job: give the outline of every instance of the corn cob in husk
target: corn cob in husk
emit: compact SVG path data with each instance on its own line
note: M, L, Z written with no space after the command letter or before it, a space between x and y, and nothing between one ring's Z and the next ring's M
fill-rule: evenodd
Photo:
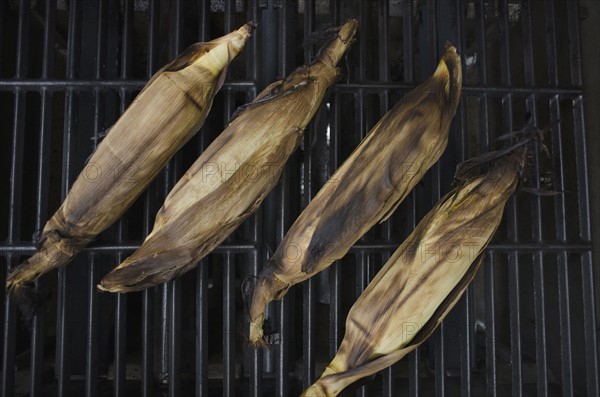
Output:
M318 380L304 392L303 396L335 396L344 388L357 380L373 374L395 363L423 342L435 329L458 300L478 270L486 248L501 221L505 205L517 187L524 162L524 147L519 147L510 155L498 160L486 174L469 179L440 200L392 256L354 304L347 317L345 335L337 353Z
M262 327L266 306L272 299L281 299L290 287L311 277L345 255L354 243L375 224L388 218L428 170L439 158L446 147L449 128L459 103L462 84L461 63L455 48L449 45L433 76L409 93L378 122L355 150L317 194L291 227L276 251L258 277L246 281L246 292L250 299L250 331L249 340L251 344L264 344Z
M21 265L13 269L7 277L7 291L26 299L27 285L48 271L66 265L81 250L99 234L117 221L146 188L178 149L184 145L201 127L211 107L214 96L223 83L228 65L242 50L255 25L249 23L238 30L209 42L194 44L155 74L103 139L72 186L62 205L44 227L35 254Z
M358 27L356 20L350 20L336 31L332 40L322 48L313 63L298 69L284 80L273 83L260 93L252 103L247 105L196 161L171 191L157 216L152 232L137 251L101 280L98 289L113 292L127 292L140 290L172 279L195 267L198 261L211 251L255 211L277 182L288 159L300 143L305 128L319 107L327 89L335 83L339 74L337 65L350 45Z

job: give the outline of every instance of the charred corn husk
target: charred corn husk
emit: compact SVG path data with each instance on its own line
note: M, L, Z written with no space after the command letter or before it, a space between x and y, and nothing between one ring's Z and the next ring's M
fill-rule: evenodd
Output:
M263 332L262 327L266 306L271 300L283 298L289 287L311 277L345 255L354 243L374 225L387 219L425 173L440 157L446 146L450 124L458 106L462 84L461 63L454 47L448 46L433 76L410 92L377 123L356 149L316 195L292 226L263 270L256 279L248 279L246 283L247 295L251 297L250 306L250 344L262 344Z
M317 110L328 88L337 80L339 72L336 66L352 42L358 25L354 19L335 30L332 40L322 48L313 63L298 69L284 80L273 83L260 93L254 101L244 108L241 112L202 154L170 192L158 214L152 231L138 250L100 281L99 289L112 292L127 292L140 290L169 280L195 267L198 261L218 245L247 218L254 212L277 182L287 160L300 143L305 128Z
M304 396L335 396L350 383L375 373L398 361L424 341L435 329L458 300L476 273L483 258L484 251L501 221L505 205L517 187L524 160L524 150L522 146L512 154L497 161L487 174L469 179L439 201L379 272L350 310L346 322L346 332L337 354L317 381L304 392Z
M48 271L65 265L86 245L123 215L128 208L145 189L176 151L198 131L211 107L214 96L223 83L228 65L242 50L253 29L254 24L250 23L233 32L209 42L193 44L174 60L156 73L110 130L89 159L84 169L79 175L61 206L44 227L36 253L21 265L13 269L7 277L7 292L13 292L17 297L26 294L26 285Z

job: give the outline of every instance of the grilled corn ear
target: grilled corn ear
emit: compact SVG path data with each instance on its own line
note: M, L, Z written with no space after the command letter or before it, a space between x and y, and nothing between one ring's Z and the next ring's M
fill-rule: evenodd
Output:
M435 329L458 300L478 270L486 248L501 221L505 205L517 187L524 160L524 148L520 147L510 155L497 161L487 174L469 179L452 192L442 198L392 256L354 304L347 317L345 335L337 353L318 380L304 392L303 396L335 396L350 383L375 373L398 361L424 341Z
M263 332L262 327L266 306L271 300L283 297L290 286L308 279L345 255L353 244L376 223L386 220L426 172L440 157L446 146L450 124L458 106L462 85L461 62L455 48L449 44L433 76L409 93L378 122L355 150L317 194L291 227L274 254L256 279L248 279L245 284L250 301L250 332L249 339L251 344L262 344Z
M357 20L350 20L336 31L332 40L321 49L314 62L295 71L286 79L272 84L262 91L252 103L244 107L242 111L202 154L170 192L158 214L152 231L138 250L100 281L99 289L112 292L127 292L139 290L168 281L195 267L198 261L217 246L246 219L254 212L277 182L288 159L300 143L305 128L319 107L327 89L337 81L339 72L336 66L350 45L358 27Z
M36 254L11 271L7 278L7 291L19 296L27 294L27 285L48 271L66 265L82 249L98 235L123 215L128 208L146 188L176 151L196 133L203 123L211 107L214 96L223 83L228 64L241 52L255 25L250 23L229 34L206 43L198 43L191 46L174 60L156 73L110 130L90 158L60 207L43 229Z

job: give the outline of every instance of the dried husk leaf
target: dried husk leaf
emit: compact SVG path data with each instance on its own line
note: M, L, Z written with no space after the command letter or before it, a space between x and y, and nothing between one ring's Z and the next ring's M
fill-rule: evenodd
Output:
M194 268L200 259L210 252L255 211L278 181L284 166L301 141L304 130L321 104L327 90L338 79L339 71L336 66L350 45L358 27L357 20L351 20L337 30L334 39L322 48L314 62L298 69L284 80L275 82L262 91L252 103L246 106L229 125L202 154L170 192L158 214L152 231L139 249L100 281L99 289L112 292L127 292L136 291L168 281Z
M184 145L201 127L211 107L214 96L223 83L228 65L242 50L255 25L250 23L229 34L209 42L193 44L174 60L156 73L102 140L75 181L61 206L47 223L41 234L36 253L21 265L11 270L7 278L7 292L14 294L24 307L29 303L27 295L32 291L28 285L48 271L68 264L74 256L98 235L119 219L147 187L178 149Z
M357 380L376 373L398 361L424 341L435 329L458 300L476 273L483 259L484 251L500 223L505 205L517 187L524 160L524 150L520 147L511 155L500 160L484 175L472 178L441 199L388 261L351 308L346 321L346 333L336 355L318 380L304 392L304 396L335 396L347 386Z
M459 103L462 84L461 62L455 48L449 44L433 76L411 91L378 122L355 150L322 188L294 223L257 279L248 279L246 285L250 298L250 331L249 340L251 344L263 344L263 323L266 306L272 299L281 299L290 287L311 277L344 256L355 242L376 223L386 220L441 155L447 144L449 127Z

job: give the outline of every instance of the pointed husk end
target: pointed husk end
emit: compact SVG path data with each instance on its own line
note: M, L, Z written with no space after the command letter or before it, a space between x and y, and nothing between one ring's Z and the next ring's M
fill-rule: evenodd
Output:
M252 348L256 348L261 349L265 348L269 345L264 336L263 325L263 321L264 319L262 315L259 320L250 322L249 327L248 345Z
M456 48L448 41L445 46L445 52L439 61L438 66L433 76L442 79L446 82L445 87L445 95L457 101L460 96L462 85L462 68L460 55L458 53Z
M342 58L352 43L358 29L359 24L356 19L350 19L344 24L340 26L334 39L329 43L321 48L317 56L317 59L332 68L336 66Z
M18 290L24 288L24 286L31 284L42 275L56 268L62 267L68 263L78 251L78 249L70 246L68 247L61 241L56 242L47 240L42 249L35 253L32 257L28 259L20 265L10 270L6 280L6 290L7 294L16 294ZM68 248L72 252L66 252Z
M266 266L259 276L246 279L242 287L244 298L247 302L248 306L248 315L250 320L250 324L248 342L251 346L263 347L269 344L265 341L263 325L264 325L265 315L268 303L274 300L281 299L285 293L289 289L290 285L282 281L273 274L272 264Z
M239 51L241 51L245 45L247 40L252 34L255 29L256 29L257 25L255 22L251 21L241 27L237 30L232 32L226 36L231 36L231 42L234 47Z

